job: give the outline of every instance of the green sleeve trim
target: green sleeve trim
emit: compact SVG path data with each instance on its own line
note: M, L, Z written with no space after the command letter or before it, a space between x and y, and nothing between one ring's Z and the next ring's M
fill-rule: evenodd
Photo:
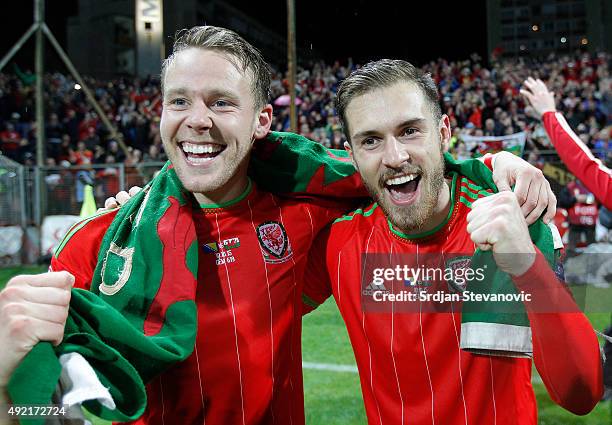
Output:
M463 186L459 188L463 196L466 196L471 199L476 200L479 198L478 194L476 193L471 192L467 187Z
M461 195L460 194L459 201L462 203L471 209L472 209L472 204L471 202Z
M458 173L452 172L453 177L450 191L451 195L449 211L445 220L433 229L429 231L414 235L408 235L394 228L392 224L389 219L387 219L388 225L390 230L395 234L400 237L404 239L411 240L423 238L433 235L441 229L447 224L451 217L454 210L455 200L455 191L458 177Z
M58 257L65 246L72 237L81 229L87 224L91 221L96 218L114 211L115 210L106 210L87 218L76 223L70 228L56 249L54 253L54 257Z
M463 182L464 182L466 186L478 192L482 191L484 187L476 185L470 182L467 178L463 178L462 181Z
M217 204L212 203L210 204L200 204L201 209L213 209L226 208L234 205L245 199L252 190L252 183L249 177L246 189L236 198L232 200L225 202Z
M304 294L302 294L302 299L303 303L311 307L316 309L320 304L315 301L311 298Z
M378 204L374 203L369 209L365 211L361 208L356 209L356 210L349 214L341 217L335 220L332 224L335 223L343 221L348 221L352 220L358 213L364 217L368 217L372 215L378 206Z
M477 200L478 198L483 197L491 196L493 194L484 190L478 190L477 194L471 191L466 187L461 185L460 190L460 191L463 195L473 199L473 200Z

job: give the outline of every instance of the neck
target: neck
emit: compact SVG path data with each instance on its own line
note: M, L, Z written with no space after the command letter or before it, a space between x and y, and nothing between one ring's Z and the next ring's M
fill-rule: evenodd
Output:
M199 204L209 205L213 204L220 205L230 202L242 195L247 188L249 181L245 171L245 173L237 173L233 176L230 179L227 183L220 188L214 191L203 193L193 193Z

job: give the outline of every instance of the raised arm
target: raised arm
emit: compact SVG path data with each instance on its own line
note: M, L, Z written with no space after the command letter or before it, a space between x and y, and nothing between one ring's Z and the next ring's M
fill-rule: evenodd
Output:
M541 80L530 78L525 81L521 93L528 100L542 120L547 133L562 160L568 168L595 196L607 208L612 210L612 170L603 165L599 159L595 158L589 149L572 130L562 115L556 111L554 95Z

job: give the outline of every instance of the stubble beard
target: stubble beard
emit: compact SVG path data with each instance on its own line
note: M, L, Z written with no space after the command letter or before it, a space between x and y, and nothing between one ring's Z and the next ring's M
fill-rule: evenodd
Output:
M378 203L385 215L393 225L397 229L404 233L408 233L416 231L422 228L433 215L439 199L440 192L444 184L444 161L442 152L440 150L440 159L434 168L430 171L422 170L421 179L419 183L421 194L420 198L416 203L406 206L398 206L389 201L385 195L384 179L386 180L383 174L376 187L364 181L364 184L369 192ZM397 170L391 174L399 174ZM406 173L411 173L400 170L399 172Z

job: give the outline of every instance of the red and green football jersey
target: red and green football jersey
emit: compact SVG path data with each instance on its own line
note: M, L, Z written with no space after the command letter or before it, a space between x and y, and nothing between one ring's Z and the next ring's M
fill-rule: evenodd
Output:
M196 300L198 312L198 330L194 352L187 360L175 365L147 385L148 407L143 416L136 423L148 425L170 423L193 424L304 424L301 364L301 285L307 254L315 237L321 228L342 213L337 204L334 209L328 202L324 208L309 202L282 198L260 190L250 184L246 192L234 201L225 205L205 206L193 216L200 248ZM52 270L67 270L76 276L76 287L88 288L96 265L101 239L116 213L109 213L91 219L77 226L52 262Z
M301 354L302 279L307 255L318 232L336 217L353 208L367 194L345 151L334 151L294 134L273 132L255 145L249 172L259 187L251 183L242 195L233 201L222 205L203 205L192 214L198 242L198 278L195 298L198 326L194 351L186 360L175 364L147 384L147 410L136 423L148 425L170 423L193 424L304 424ZM83 221L72 228L52 259L52 270L68 270L76 276L76 287L89 288L99 260L103 237L117 214L112 212ZM176 275L178 282L183 281L185 265L173 258L157 258L141 254L132 267L140 271L156 269L146 261L159 261L167 276ZM154 299L156 327L173 295L160 289ZM175 241L165 227L163 244L169 246L181 245L181 241ZM191 225L188 219L175 224L178 228ZM267 191L286 194L276 196Z
M401 302L388 302L386 311L368 311L362 297L369 288L362 280L366 254L404 255L451 254L473 255L475 247L466 229L466 217L474 200L492 193L477 186L467 178L454 174L451 187L451 208L447 218L439 227L425 234L408 237L392 227L379 206L373 204L337 220L319 236L313 247L305 275L304 292L305 311L311 310L333 295L346 325L356 358L369 424L498 424L535 425L537 421L536 401L531 384L532 361L528 358L476 355L460 349L461 313L455 310L446 313L402 310ZM563 406L576 412L588 411L601 393L601 366L597 341L589 322L582 313L548 314L528 314L533 335L534 355L536 366L553 399ZM550 274L544 273L542 279L557 285L554 272L546 267ZM528 273L520 284L530 284L537 277ZM379 288L397 294L397 288ZM565 352L579 350L570 356ZM538 264L548 264L542 259Z

